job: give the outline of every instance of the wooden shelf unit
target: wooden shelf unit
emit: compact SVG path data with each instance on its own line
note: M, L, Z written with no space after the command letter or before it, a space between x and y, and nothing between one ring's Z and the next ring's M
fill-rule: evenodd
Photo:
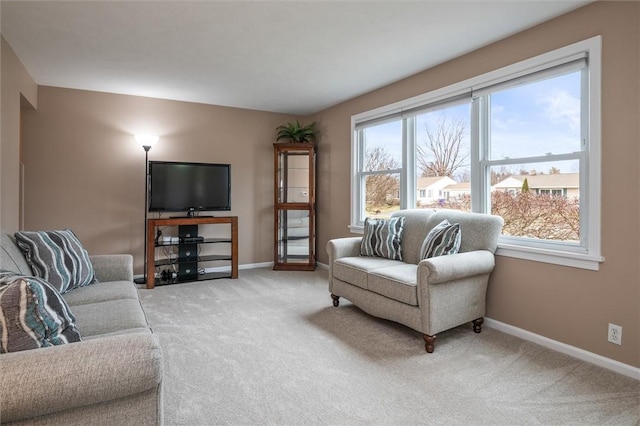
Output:
M231 228L231 234L230 238L207 238L202 241L190 243L189 244L231 243L231 248L230 255L212 255L202 256L195 262L202 262L222 260L230 260L231 264L231 279L237 279L238 275L238 220L237 216L225 216L223 217L195 217L173 218L156 218L148 219L147 236L147 288L152 290L155 286L155 267L165 264L163 260L156 261L156 247L178 246L178 243L160 243L156 244L156 227L162 227L188 225L196 225L229 224ZM201 275L191 281L194 281L227 277L230 275L213 272Z

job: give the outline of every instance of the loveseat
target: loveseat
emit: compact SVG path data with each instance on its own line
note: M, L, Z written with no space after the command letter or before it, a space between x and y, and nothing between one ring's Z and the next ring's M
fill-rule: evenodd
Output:
M335 307L339 306L340 298L345 298L369 314L405 325L423 334L426 352L433 352L437 334L471 321L476 334L481 331L486 303L486 293L490 275L494 267L494 255L503 224L503 218L497 216L444 209L411 209L394 212L392 218L402 219L403 225L399 246L402 260L361 254L366 247L362 244L363 237L349 237L330 240L327 245L329 260L329 289ZM441 224L445 219L452 225L458 224L458 244L457 253L422 259L426 238L430 231Z
M133 282L132 259L130 255L89 256L98 282L70 290L62 295L75 319L82 341L0 354L0 424L53 424L76 425L100 424L119 425L153 425L162 423L162 387L163 369L161 348L157 337L150 328L139 300L137 288ZM2 234L0 244L0 269L11 271L24 275L32 275L32 271L12 235Z

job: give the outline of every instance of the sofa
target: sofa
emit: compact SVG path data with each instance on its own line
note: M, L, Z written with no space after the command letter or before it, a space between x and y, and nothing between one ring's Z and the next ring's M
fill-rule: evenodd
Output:
M362 256L363 237L349 237L330 240L327 245L329 260L329 288L334 306L339 307L340 298L345 298L370 315L400 323L423 334L426 352L433 353L437 334L471 321L475 333L480 333L486 306L486 295L489 278L495 264L494 254L504 221L498 216L445 209L411 209L394 212L390 218L402 218L404 224L399 243L402 260L373 256ZM445 219L451 224L459 224L458 253L425 258L420 258L427 235Z
M128 255L89 256L98 282L68 291L62 295L75 319L82 341L0 354L0 424L53 424L76 425L100 424L121 425L149 425L162 424L162 387L163 371L162 354L158 338L150 328L139 300L137 288L133 282L132 257ZM0 269L11 271L24 275L32 275L31 269L12 235L2 234L0 244Z

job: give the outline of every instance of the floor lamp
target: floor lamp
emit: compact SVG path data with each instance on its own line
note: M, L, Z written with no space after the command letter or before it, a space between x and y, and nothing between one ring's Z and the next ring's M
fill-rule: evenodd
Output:
M154 144L159 140L158 136L145 134L143 135L135 135L136 141L141 144L145 152L145 179L144 192L145 196L144 213L144 264L143 277L133 280L137 284L146 284L147 280L147 252L148 248L147 239L148 226L147 222L148 216L148 198L149 182L148 178L149 174L148 165L148 153L152 146Z

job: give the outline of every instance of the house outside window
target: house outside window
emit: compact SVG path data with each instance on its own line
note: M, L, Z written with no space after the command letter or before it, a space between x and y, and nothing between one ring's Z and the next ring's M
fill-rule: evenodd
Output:
M352 230L359 231L366 217L372 213L384 216L400 208L446 208L496 214L506 219L497 254L597 270L601 261L600 248L600 37L594 38L413 98L352 117L354 136L352 147ZM400 196L381 199L380 194L391 191ZM373 153L377 159L374 166L371 160Z

